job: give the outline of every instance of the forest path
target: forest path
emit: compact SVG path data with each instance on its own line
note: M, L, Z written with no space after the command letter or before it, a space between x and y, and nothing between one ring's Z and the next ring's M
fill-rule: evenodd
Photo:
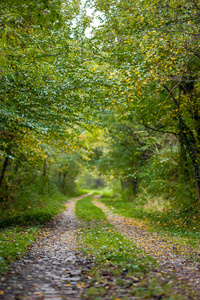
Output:
M81 253L76 242L77 229L80 225L75 216L74 211L76 201L89 195L84 195L77 198L69 200L66 204L67 210L62 213L44 227L38 240L31 246L29 251L19 260L15 261L11 266L11 269L4 274L0 280L0 300L59 300L63 299L68 300L73 300L83 299L81 295L84 295L84 290L88 285L89 280L85 273L92 267L92 261ZM170 243L170 241L155 233L149 232L143 222L113 214L104 204L98 201L94 201L94 204L103 210L111 224L115 226L117 230L132 240L134 244L156 259L158 262L158 266L156 270L150 271L151 275L159 277L160 280L166 283L171 281L178 294L184 285L186 290L188 287L195 292L194 297L187 297L183 299L200 299L200 263L194 260L195 257L188 259L189 253L184 251L193 251L189 247L186 249ZM197 255L193 252L194 256Z
M175 245L169 240L158 234L154 232L149 232L146 228L146 226L144 222L129 218L126 218L119 215L115 214L102 203L103 202L95 201L92 203L104 211L110 223L115 226L116 229L127 237L132 240L137 247L143 250L148 254L156 259L158 263L158 267L154 275L160 278L161 280L166 281L166 278L170 278L172 284L176 286L178 294L179 292L179 287L187 289L187 288L191 289L194 293L194 298L190 299L200 299L200 265L199 256L194 250L189 247L184 247L177 244Z
M84 195L77 198L70 200L66 204L67 210L57 216L43 228L40 237L32 245L29 251L20 259L11 264L11 269L4 274L0 280L0 299L7 300L43 300L80 299L79 294L84 287L84 283L82 279L86 270L90 267L91 262L79 251L76 241L76 232L78 224L79 224L75 216L74 211L76 201L89 195Z

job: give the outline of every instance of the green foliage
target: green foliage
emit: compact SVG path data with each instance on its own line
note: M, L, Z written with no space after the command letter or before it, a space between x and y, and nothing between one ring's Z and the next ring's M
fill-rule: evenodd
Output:
M54 106L58 91L48 90L49 85L55 86L55 77L52 72L53 65L40 53L46 53L54 39L51 33L54 27L53 22L58 22L61 17L59 12L61 2L56 0L51 3L47 1L33 1L29 2L21 1L5 1L1 2L1 22L6 25L1 27L1 39L0 44L2 48L4 58L0 64L1 78L1 121L0 125L1 139L5 139L1 149L8 155L12 155L14 149L19 142L19 139L30 130L37 132L46 132L53 125L55 131L57 125L49 122L49 114L55 122L55 116L57 112Z
M168 145L166 145L161 149L156 151L154 155L153 154L147 163L142 169L140 175L142 179L141 185L140 189L141 195L145 196L145 192L150 197L161 197L166 200L166 204L171 208L181 213L184 210L192 210L197 204L198 200L196 194L196 190L193 178L193 174L191 162L188 158L186 162L184 162L180 154L179 144L168 140ZM187 170L185 170L185 165L183 164L187 164Z
M113 170L120 175L132 177L136 181L140 180L139 168L144 165L140 154L148 149L152 151L152 144L155 143L158 149L166 147L159 138L164 134L168 134L171 139L173 134L178 141L185 153L185 157L189 162L186 168L189 173L189 184L192 188L191 195L196 203L200 200L199 143L199 61L199 43L195 36L198 35L200 25L198 16L200 8L192 1L182 1L181 6L174 1L164 1L156 0L151 3L147 2L123 1L117 2L109 1L105 3L101 1L89 1L96 11L101 13L102 26L94 30L91 39L96 48L96 56L101 58L101 65L107 66L107 77L111 79L112 94L104 94L104 100L100 107L104 105L104 109L98 113L101 124L115 141L116 147L102 161L102 168L108 170L111 165ZM125 125L133 131L132 139L138 138L131 145L128 129L124 137L119 135L119 128ZM138 133L141 129L146 135L146 140ZM197 199L193 192L193 186L196 186ZM191 174L189 165L194 173ZM187 192L184 197L188 196Z
M61 212L61 210L65 208L64 204L66 201L66 197L61 194L55 189L51 191L51 197L49 194L45 195L38 194L38 188L36 185L35 187L23 193L16 199L13 202L11 201L3 203L1 207L0 220L0 228L17 225L21 225L26 226L31 225L33 226L41 224L51 220L55 215Z
M81 189L88 189L94 191L100 190L105 187L108 183L108 181L105 175L103 174L99 174L98 171L96 172L97 165L91 167L91 164L86 162L86 163L84 162L85 167L80 169L80 173L77 178L78 185L80 188Z
M3 57L0 63L0 95L1 99L0 110L0 195L0 202L13 202L33 184L37 184L42 195L49 192L53 180L50 174L50 167L55 160L54 156L60 151L66 152L71 150L80 131L71 129L80 118L76 113L79 97L74 88L74 69L81 64L76 57L74 45L75 41L71 38L72 32L72 21L77 14L80 3L72 1L67 6L59 0L47 1L37 0L28 2L23 0L17 1L1 1L0 7L1 11L0 18L2 25L0 29L0 45ZM69 174L62 185L62 189L66 194L66 185L72 194L74 190L75 175ZM75 164L71 166L77 174L77 168ZM81 82L77 80L76 85Z
M76 195L78 191L77 188L76 183L76 179L79 173L79 158L76 152L75 153L71 153L71 155L66 153L58 153L57 158L56 156L55 161L51 169L51 179L57 186L60 192L64 194L65 195L72 196Z

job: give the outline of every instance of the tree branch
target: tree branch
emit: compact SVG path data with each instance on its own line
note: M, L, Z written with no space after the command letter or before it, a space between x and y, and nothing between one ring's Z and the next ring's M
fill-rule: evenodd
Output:
M172 134L176 136L178 135L174 132L169 131L165 130L160 130L158 127L157 129L149 126L150 125L145 124L144 119L143 121L143 125L147 128L153 131L164 133Z

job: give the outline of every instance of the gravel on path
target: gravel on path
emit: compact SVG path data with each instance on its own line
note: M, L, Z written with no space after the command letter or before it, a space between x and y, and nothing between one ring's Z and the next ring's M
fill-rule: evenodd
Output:
M76 218L74 212L75 202L80 199L89 195L85 195L68 201L66 205L67 210L61 214L57 216L43 228L39 239L33 243L28 252L19 260L12 263L10 270L5 273L0 280L1 300L39 300L43 299L48 300L75 299L80 299L79 295L86 284L82 280L87 269L90 269L91 262L78 248L76 241L76 230L79 223Z
M155 275L159 277L164 280L167 278L171 278L177 285L178 293L179 291L178 286L184 287L185 285L186 290L188 285L193 292L195 296L190 299L200 299L200 262L196 256L198 255L195 251L188 247L183 247L183 249L177 244L176 246L162 236L157 233L148 231L144 222L140 221L130 218L126 218L119 215L115 214L102 203L103 202L95 201L93 203L104 211L110 223L115 226L117 230L132 240L137 247L144 250L148 254L153 257L157 260L159 266L157 270ZM195 256L191 257L192 252ZM188 257L190 253L190 259Z

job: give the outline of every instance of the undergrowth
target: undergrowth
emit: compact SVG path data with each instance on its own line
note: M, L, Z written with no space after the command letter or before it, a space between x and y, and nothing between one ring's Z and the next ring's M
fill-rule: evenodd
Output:
M164 204L163 205L164 200L160 199L156 202L156 206L153 197L148 206L145 198L141 195L131 200L123 199L122 197L114 198L102 197L101 201L111 208L112 208L113 212L117 213L126 217L140 219L138 220L143 220L149 224L148 228L151 230L155 230L166 235L166 234L180 240L180 242L182 238L184 241L197 249L199 245L200 239L200 215L198 210L189 211L183 210L170 209L166 207L163 208Z
M63 202L66 202L66 196L57 191L56 191L50 195L47 194L43 195L36 195L30 199L30 196L26 195L24 197L20 197L14 201L10 201L1 205L0 220L0 228L4 228L9 226L20 225L37 225L42 224L50 220L57 214L62 211L65 207Z
M66 197L57 191L56 191L50 195L42 195L38 196L38 193L34 199L32 194L31 202L29 198L22 197L12 202L6 203L1 204L0 221L0 273L4 272L11 262L22 255L23 255L29 245L34 241L38 234L40 226L45 223L49 221L56 215L62 211L65 207Z

